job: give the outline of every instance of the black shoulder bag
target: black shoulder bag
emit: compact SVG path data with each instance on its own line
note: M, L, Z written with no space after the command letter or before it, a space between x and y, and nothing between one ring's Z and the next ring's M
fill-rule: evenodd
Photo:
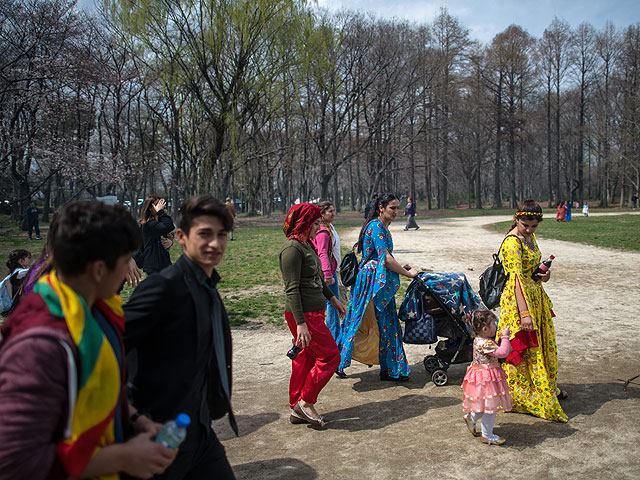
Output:
M144 236L142 235L142 236L143 240L141 245L138 249L133 252L132 257L134 260L138 268L141 269L143 268L144 260ZM139 226L141 233L142 234L142 226L140 223Z
M500 298L508 277L504 270L503 264L499 256L501 248L506 238L512 236L520 240L516 235L511 234L504 237L497 254L493 254L493 264L489 267L480 275L479 288L479 293L485 305L489 309L493 309L499 306Z
M346 287L349 287L355 284L359 271L359 263L355 251L357 246L357 242L352 248L352 250L346 254L343 258L340 265L340 275L342 284ZM368 257L366 259L364 263L365 265L373 256L376 250L372 250Z

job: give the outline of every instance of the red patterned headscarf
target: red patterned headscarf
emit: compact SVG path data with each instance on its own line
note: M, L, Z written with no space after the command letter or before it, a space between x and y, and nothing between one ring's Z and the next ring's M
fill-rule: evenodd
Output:
M289 210L283 226L283 230L288 240L289 239L294 239L299 241L308 240L308 238L302 238L307 236L314 222L321 217L321 209L317 206L307 202L298 204L292 206Z

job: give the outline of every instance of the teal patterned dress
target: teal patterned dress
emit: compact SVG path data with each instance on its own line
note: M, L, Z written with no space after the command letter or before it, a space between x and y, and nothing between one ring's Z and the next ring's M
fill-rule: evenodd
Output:
M399 274L386 269L385 250L392 254L393 244L390 233L379 220L373 220L367 226L364 234L362 260L366 260L372 252L371 260L361 267L352 291L338 344L341 355L340 371L351 364L355 336L369 302L373 300L379 332L379 357L381 372L385 371L392 377L407 376L410 371L403 345L403 332L396 311L395 295L400 286Z

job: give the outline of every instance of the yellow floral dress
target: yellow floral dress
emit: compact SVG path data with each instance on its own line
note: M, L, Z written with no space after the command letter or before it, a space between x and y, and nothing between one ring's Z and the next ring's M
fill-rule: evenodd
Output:
M515 294L516 288L520 288L526 301L538 340L538 346L529 348L524 351L521 362L517 365L503 362L502 366L506 374L514 405L512 412L528 413L548 420L567 422L568 418L561 408L557 396L557 372L558 366L556 342L551 301L544 290L541 283L533 281L531 275L540 263L541 255L534 234L533 238L534 250L514 236L510 236L505 239L500 251L505 271L509 276L501 296L500 303L501 320L500 329L509 326L511 330L511 339L520 329L520 318Z

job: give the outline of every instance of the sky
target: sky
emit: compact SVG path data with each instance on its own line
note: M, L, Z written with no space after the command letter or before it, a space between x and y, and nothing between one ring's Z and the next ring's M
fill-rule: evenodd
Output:
M379 17L387 19L396 18L418 23L430 23L439 13L441 7L446 7L450 15L456 17L464 27L468 28L471 38L486 44L490 43L495 35L505 30L511 24L519 25L538 39L556 16L567 21L573 29L583 22L588 22L598 30L602 29L609 20L619 29L640 22L640 0L537 0L450 0L446 1L416 0L317 0L318 5L333 11L344 9L371 12Z
M488 45L496 34L502 32L511 24L519 25L536 38L540 38L543 32L551 23L555 16L565 20L574 28L583 22L588 22L598 30L602 29L607 21L612 22L617 28L621 29L640 21L640 0L468 0L315 0L319 7L335 11L344 9L371 12L381 18L389 19L396 18L418 23L430 23L438 14L441 7L446 7L449 13L458 19L463 26L469 29L470 37ZM78 6L92 10L95 0L78 0Z

